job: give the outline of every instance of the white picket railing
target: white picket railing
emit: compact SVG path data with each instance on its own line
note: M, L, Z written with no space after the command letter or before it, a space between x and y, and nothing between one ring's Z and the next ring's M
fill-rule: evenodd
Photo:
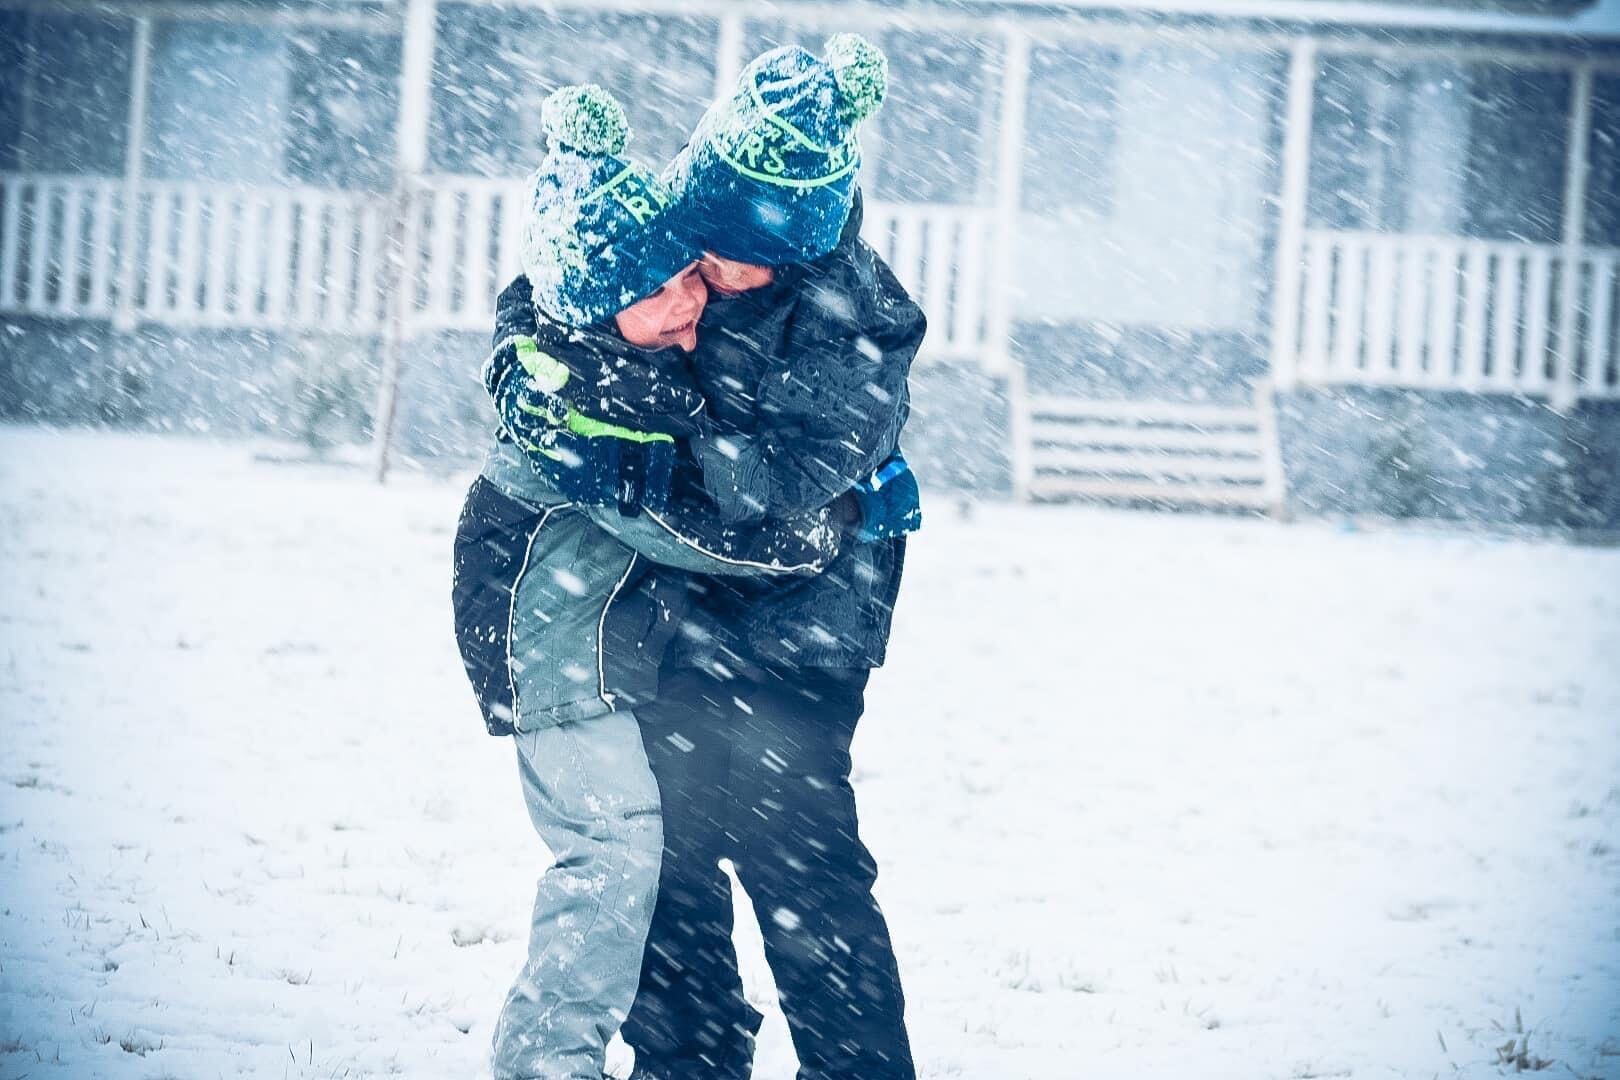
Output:
M862 233L929 317L929 328L925 348L929 359L984 358L992 346L990 335L991 288L999 287L990 280L995 222L993 209L953 205L868 203Z
M0 312L97 318L105 318L112 312L116 255L121 245L119 231L123 215L123 185L117 181L91 177L13 174L0 174Z
M389 314L387 267L390 220L405 207L400 244L404 254L405 324L410 331L463 330L484 333L492 327L494 296L520 268L517 249L524 192L521 182L470 177L434 177L402 201L383 195L293 186L261 187L147 180L134 187L135 220L125 217L130 188L120 179L0 173L0 313L155 322L176 326L237 327L370 333L383 329ZM992 211L975 207L874 203L868 205L864 233L929 315L928 358L982 358L986 350Z
M521 182L437 176L408 198L294 186L263 187L146 180L131 189L120 179L0 172L0 314L156 322L171 325L377 333L390 318L390 251L403 251L404 319L408 331L489 331L495 294L517 270ZM1565 405L1581 399L1620 399L1620 250L1365 233L1311 231L1305 234L1294 362L1297 379L1308 384L1346 383L1539 395ZM991 330L994 211L968 206L869 203L863 232L929 314L926 358L983 359L997 351ZM402 205L401 237L388 236Z
M134 189L134 199L121 179L0 173L0 312L83 318L122 317L177 326L246 327L374 333L387 317L382 273L390 206L379 196L302 187L256 187L147 180Z
M1620 354L1616 342L1617 250L1371 233L1312 231L1305 237L1296 374L1303 383L1349 383L1537 395L1565 406L1581 399L1620 398Z
M415 267L410 319L414 327L482 331L490 328L496 292L519 270L518 240L525 193L522 183L466 177L435 177L415 201L407 229L410 264ZM986 351L988 299L985 271L989 261L993 213L987 209L952 205L869 203L862 232L929 316L930 330L925 348L928 359L981 357Z

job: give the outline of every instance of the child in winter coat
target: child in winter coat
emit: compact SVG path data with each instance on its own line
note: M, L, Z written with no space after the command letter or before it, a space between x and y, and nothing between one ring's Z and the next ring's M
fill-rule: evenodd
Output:
M803 1077L914 1080L900 978L885 920L871 892L877 864L860 841L849 753L870 671L883 663L909 533L920 521L916 486L897 447L908 412L907 372L925 334L924 315L860 235L857 125L881 103L886 78L883 55L858 36L839 34L819 57L797 46L771 50L746 67L733 92L715 103L667 174L707 251L700 268L711 289L693 367L721 434L698 445L713 496L733 523L756 522L828 503L853 486L858 492L860 543L846 545L821 575L787 580L699 579L692 618L706 629L706 648L671 653L655 700L637 711L665 808L664 867L638 995L622 1032L638 1058L635 1076L671 1080L747 1080L760 1016L745 999L732 942L732 889L717 861L729 858L756 911Z
M757 527L721 527L701 501L669 495L675 439L701 433L703 402L672 346L693 344L705 294L693 265L699 253L675 225L669 196L656 177L621 158L628 129L618 104L596 87L568 87L547 98L542 114L552 148L537 174L523 243L526 275L502 296L502 323L486 375L503 431L468 495L456 539L453 598L458 644L490 733L513 735L530 818L557 861L539 880L526 964L506 999L493 1038L496 1077L600 1080L606 1042L624 1018L634 994L660 866L660 798L631 708L651 696L664 646L676 629L683 592L649 573L647 557L711 573L789 574L814 572L836 554L841 538L824 511Z

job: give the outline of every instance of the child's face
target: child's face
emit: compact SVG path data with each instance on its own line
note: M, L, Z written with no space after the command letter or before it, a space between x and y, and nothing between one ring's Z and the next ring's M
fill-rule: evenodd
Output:
M676 346L690 352L697 346L696 324L706 305L708 294L697 263L692 263L656 291L615 315L618 331L629 344L645 349L653 350Z
M701 275L710 290L722 296L733 296L771 284L774 279L774 272L771 267L747 263L724 258L711 252L705 252L698 265Z

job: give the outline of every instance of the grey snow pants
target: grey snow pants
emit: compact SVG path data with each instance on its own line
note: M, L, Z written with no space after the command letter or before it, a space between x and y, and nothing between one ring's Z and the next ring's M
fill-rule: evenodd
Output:
M514 734L520 775L529 815L556 862L539 879L526 962L503 1005L493 1038L493 1072L497 1080L602 1080L606 1045L627 1014L635 997L658 884L663 843L659 790L647 760L637 719L627 710Z

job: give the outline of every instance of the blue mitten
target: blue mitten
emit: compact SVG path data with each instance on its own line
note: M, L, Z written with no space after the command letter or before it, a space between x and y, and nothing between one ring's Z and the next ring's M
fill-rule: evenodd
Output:
M921 525L920 493L916 478L902 454L897 451L868 478L857 483L852 490L860 509L862 520L856 538L862 542L873 542L917 531Z

